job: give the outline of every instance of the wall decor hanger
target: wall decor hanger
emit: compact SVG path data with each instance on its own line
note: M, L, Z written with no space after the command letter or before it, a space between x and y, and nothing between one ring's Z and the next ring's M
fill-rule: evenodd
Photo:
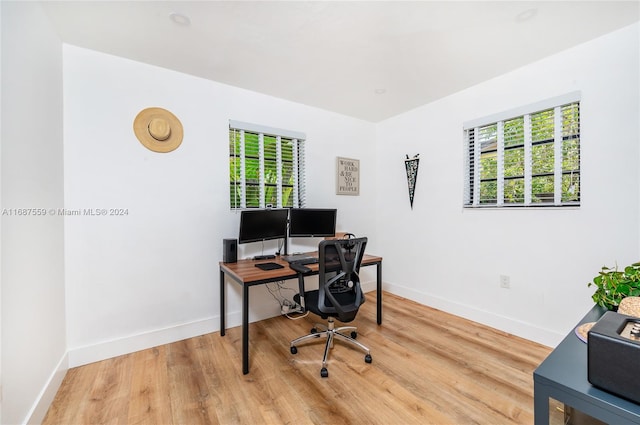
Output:
M412 210L413 206L413 203L417 178L419 162L419 154L415 154L412 158L409 158L409 155L406 155L405 163L408 185L410 205Z

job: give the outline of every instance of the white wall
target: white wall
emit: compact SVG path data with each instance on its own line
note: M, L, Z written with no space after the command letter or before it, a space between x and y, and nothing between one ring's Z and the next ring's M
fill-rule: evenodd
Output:
M234 119L307 133L307 182L309 206L338 207L338 227L360 233L376 228L373 210L375 206L375 128L373 124L179 73L72 46L64 45L65 205L67 209L125 208L129 211L127 216L66 216L65 221L65 247L69 362L73 366L219 329L219 262L222 258L222 239L238 237L239 214L229 211L228 178L228 119ZM165 155L149 151L139 143L132 130L133 119L139 111L152 106L167 108L180 119L184 128L183 144L176 150ZM335 196L335 156L360 158L362 184L360 197ZM251 290L250 319L256 320L278 314L279 306L262 286ZM240 324L240 290L236 284L228 284L228 327ZM253 255L261 249L261 244L241 245L240 257ZM275 251L275 242L265 243L265 252Z
M63 218L54 216L11 215L14 209L33 208L49 209L63 206L62 65L62 51L60 42L40 6L35 3L1 2L2 16L2 110L1 201L2 213L1 263L2 301L1 305L2 423L7 424L40 422L62 379L66 366L65 307L64 301Z
M625 265L640 258L638 245L639 187L637 164L639 156L639 71L638 24L631 26L380 123L377 130L378 186L377 230L379 254L384 256L386 289L416 300L551 346L559 342L593 304L587 284L603 265ZM579 209L462 210L464 158L462 122L521 106L576 90L582 91L581 116L581 163L582 201ZM403 157L418 153L421 159L413 210L409 206ZM500 274L511 276L511 290L499 288Z

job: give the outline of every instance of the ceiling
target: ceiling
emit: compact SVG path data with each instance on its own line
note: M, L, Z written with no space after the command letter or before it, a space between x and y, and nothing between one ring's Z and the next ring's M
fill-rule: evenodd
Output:
M492 1L310 1L62 1L45 1L43 5L63 42L174 70L373 122L377 122L456 92L640 20L639 1Z

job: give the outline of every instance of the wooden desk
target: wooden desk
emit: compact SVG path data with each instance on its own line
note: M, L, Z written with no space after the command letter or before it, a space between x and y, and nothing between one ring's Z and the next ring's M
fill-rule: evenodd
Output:
M240 260L235 263L228 263L220 262L220 335L225 336L225 276L242 286L242 358L243 374L249 373L249 334L248 330L249 320L249 288L256 285L260 285L272 282L291 279L297 279L297 273L289 267L288 263L277 256L275 259L263 260ZM365 254L361 266L370 266L375 265L377 269L377 324L382 324L382 257ZM260 270L255 264L265 262L273 262L283 265L283 268L272 270ZM311 275L318 275L318 264L307 265L312 271ZM308 254L317 257L317 253Z
M640 405L636 404L593 386L588 381L587 362L587 345L579 339L572 330L534 372L534 425L549 425L549 397L562 402L586 414L610 424L640 424ZM603 315L606 310L596 305L583 318L578 325L587 322L595 322Z

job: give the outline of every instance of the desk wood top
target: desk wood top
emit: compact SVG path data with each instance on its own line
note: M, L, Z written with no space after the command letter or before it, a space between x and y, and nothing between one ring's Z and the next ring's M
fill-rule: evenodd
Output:
M220 270L226 274L232 276L236 281L248 284L255 284L266 281L271 281L293 279L297 277L297 272L291 269L288 262L283 259L279 256L273 259L258 260L248 259L240 260L235 263L229 263L219 262ZM373 255L365 254L362 261L361 266L366 266L382 263L382 257ZM254 265L261 263L269 263L271 262L279 264L284 267L272 270L262 270ZM318 263L306 265L315 273L318 273ZM304 253L307 255L317 257L319 253L315 252L313 253Z

